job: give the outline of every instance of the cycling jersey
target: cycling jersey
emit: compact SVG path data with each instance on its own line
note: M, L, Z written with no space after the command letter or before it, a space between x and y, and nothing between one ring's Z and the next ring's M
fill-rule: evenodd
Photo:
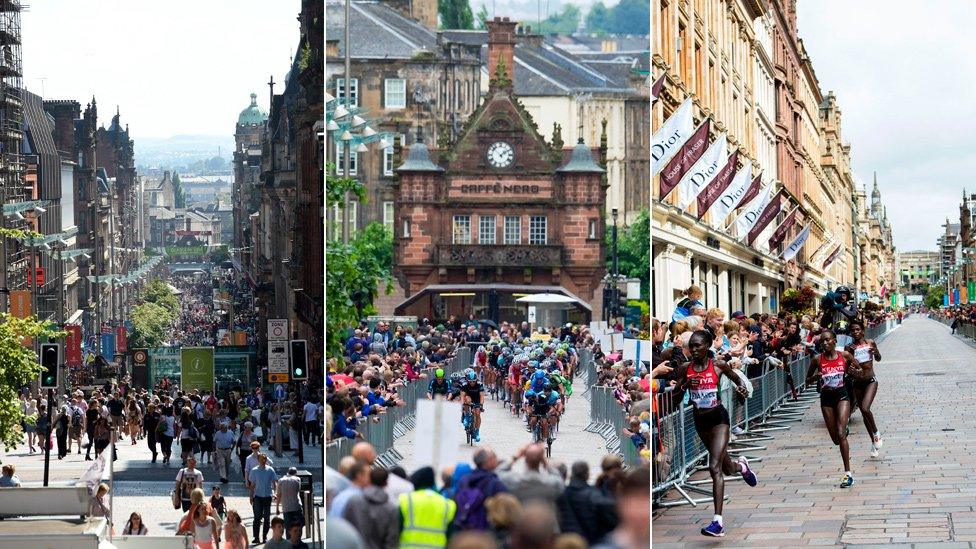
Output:
M439 394L447 396L451 392L451 382L447 379L443 379L439 380L435 378L435 379L431 381L429 385L428 392L434 395Z
M715 369L713 361L709 359L708 364L705 370L701 372L694 371L693 367L689 366L687 373L687 379L698 379L699 381L697 388L690 388L689 393L690 400L694 405L696 410L710 409L720 405L718 398L718 374Z
M479 403L481 399L480 398L482 391L484 390L481 382L476 382L473 386L469 383L465 382L458 390L471 398L472 402Z
M843 388L844 384L844 375L846 367L846 363L842 354L838 353L836 357L832 360L828 360L825 355L820 355L820 373L822 381L822 388L839 389Z

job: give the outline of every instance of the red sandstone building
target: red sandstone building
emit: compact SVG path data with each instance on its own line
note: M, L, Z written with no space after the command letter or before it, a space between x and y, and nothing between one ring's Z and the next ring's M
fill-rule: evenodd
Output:
M405 162L397 168L398 180L395 185L394 274L408 297L396 307L396 314L439 320L455 315L462 319L470 314L498 321L525 321L527 308L515 300L527 294L559 293L575 300L565 320L586 323L602 305L602 279L605 273L604 224L607 187L604 168L597 161L603 154L581 142L566 150L558 133L549 144L540 136L531 117L513 94L513 79L532 75L514 70L515 22L497 18L489 22L489 73L492 77L486 98L471 115L457 138L442 150L429 150L420 135L410 148Z

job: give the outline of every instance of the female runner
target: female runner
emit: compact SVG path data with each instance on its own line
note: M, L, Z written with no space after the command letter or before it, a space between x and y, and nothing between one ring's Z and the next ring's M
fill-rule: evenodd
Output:
M757 486L757 477L749 467L747 459L741 455L735 463L729 455L727 447L729 439L730 421L728 412L718 399L719 374L724 374L736 387L736 391L744 397L749 395L741 380L725 361L710 359L709 350L713 344L713 335L704 329L693 333L688 344L691 360L678 369L677 383L682 390L690 389L689 397L694 407L694 419L696 431L709 453L709 471L712 479L715 514L711 523L700 531L703 535L720 537L725 535L722 519L722 512L724 500L724 475L740 473L749 486Z
M883 441L871 409L878 387L878 383L875 377L873 365L875 361L880 361L882 357L874 340L864 339L865 331L862 321L853 321L851 325L852 344L845 349L854 356L856 367L851 372L851 384L850 388L854 405L861 411L865 425L872 440L870 457L878 457Z
M844 488L852 486L854 481L850 465L849 448L847 437L851 406L845 381L845 374L855 368L856 361L852 355L846 351L836 349L836 335L830 330L823 330L820 340L821 354L811 362L807 375L808 383L816 378L818 366L822 384L820 394L822 414L832 442L839 447L845 471L840 487Z

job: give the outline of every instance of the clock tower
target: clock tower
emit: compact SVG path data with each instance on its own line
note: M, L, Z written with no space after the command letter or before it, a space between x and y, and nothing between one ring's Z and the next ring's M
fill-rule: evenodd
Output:
M515 69L516 23L505 18L488 21L490 90L452 143L440 150L430 150L419 134L407 153L406 161L398 167L395 189L394 274L408 297L396 309L397 315L414 315L440 321L452 315L515 322L526 320L527 307L516 299L535 293L561 294L569 302L569 310L550 311L539 323L587 322L602 303L601 281L605 273L604 225L607 186L599 152L580 141L572 149L564 149L558 128L550 144L538 132L535 122L513 93L512 80L519 75Z

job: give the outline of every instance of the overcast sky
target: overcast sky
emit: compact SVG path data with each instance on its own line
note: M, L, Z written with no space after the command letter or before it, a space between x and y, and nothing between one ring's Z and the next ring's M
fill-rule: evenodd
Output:
M799 0L797 28L811 59L824 94L833 89L842 108L842 135L851 145L855 172L869 185L875 170L898 250L936 250L936 239L947 216L956 223L964 186L976 193L976 129L971 122L976 118L976 27L976 10L971 2L963 0L933 2L922 9L916 0Z
M22 17L24 84L29 90L50 99L76 99L84 107L95 95L99 109L99 122L108 125L119 104L122 124L128 123L137 147L139 137L165 137L189 134L232 134L238 113L249 105L249 93L257 92L260 105L267 110L269 102L269 75L280 83L289 69L289 59L298 44L300 0L170 0L163 2L144 0L34 0ZM279 93L284 89L276 84L275 91Z

